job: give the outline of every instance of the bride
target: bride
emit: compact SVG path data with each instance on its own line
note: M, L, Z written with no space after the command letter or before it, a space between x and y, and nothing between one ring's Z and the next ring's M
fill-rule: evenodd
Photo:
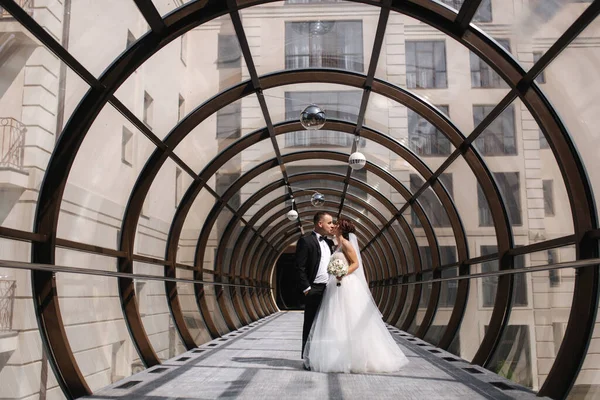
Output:
M370 373L397 371L409 362L388 331L371 294L365 277L354 225L350 220L340 218L333 232L337 239L338 246L331 257L343 259L349 266L347 275L340 279L330 275L322 302L310 332L303 356L305 364L310 370L319 372ZM340 281L340 286L335 285Z

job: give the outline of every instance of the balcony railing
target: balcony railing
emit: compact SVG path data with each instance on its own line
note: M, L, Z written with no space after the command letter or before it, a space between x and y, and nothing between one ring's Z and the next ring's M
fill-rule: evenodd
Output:
M33 1L35 0L15 0L16 3L25 11L30 15L34 14L33 13ZM10 18L14 17L7 11L2 7L0 7L0 19Z
M0 168L9 168L21 170L23 169L25 135L27 130L25 125L13 118L7 117L9 118L0 118Z
M12 325L14 306L14 302L16 287L16 281L7 279L3 277L0 277L0 332L6 332L12 330Z

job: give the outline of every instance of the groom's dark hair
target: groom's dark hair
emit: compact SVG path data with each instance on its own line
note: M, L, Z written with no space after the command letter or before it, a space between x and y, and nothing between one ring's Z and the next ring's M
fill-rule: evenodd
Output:
M323 211L319 211L314 215L313 222L315 226L316 226L319 221L326 215L330 215L330 213Z

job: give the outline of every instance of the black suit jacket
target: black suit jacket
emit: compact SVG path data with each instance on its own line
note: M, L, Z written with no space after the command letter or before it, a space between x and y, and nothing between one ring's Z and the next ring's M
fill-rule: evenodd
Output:
M298 284L300 291L303 291L310 286L316 277L321 257L321 249L316 234L312 232L311 233L300 238L297 243L295 260L295 264L298 277ZM327 238L325 240L331 250L334 245L333 241Z

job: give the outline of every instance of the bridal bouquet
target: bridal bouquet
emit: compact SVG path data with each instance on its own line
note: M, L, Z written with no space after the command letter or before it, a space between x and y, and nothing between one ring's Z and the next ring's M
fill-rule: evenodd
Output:
M337 277L340 278L348 274L348 265L341 259L336 258L331 260L328 265L327 270L328 273ZM338 279L337 286L341 286L341 283Z

